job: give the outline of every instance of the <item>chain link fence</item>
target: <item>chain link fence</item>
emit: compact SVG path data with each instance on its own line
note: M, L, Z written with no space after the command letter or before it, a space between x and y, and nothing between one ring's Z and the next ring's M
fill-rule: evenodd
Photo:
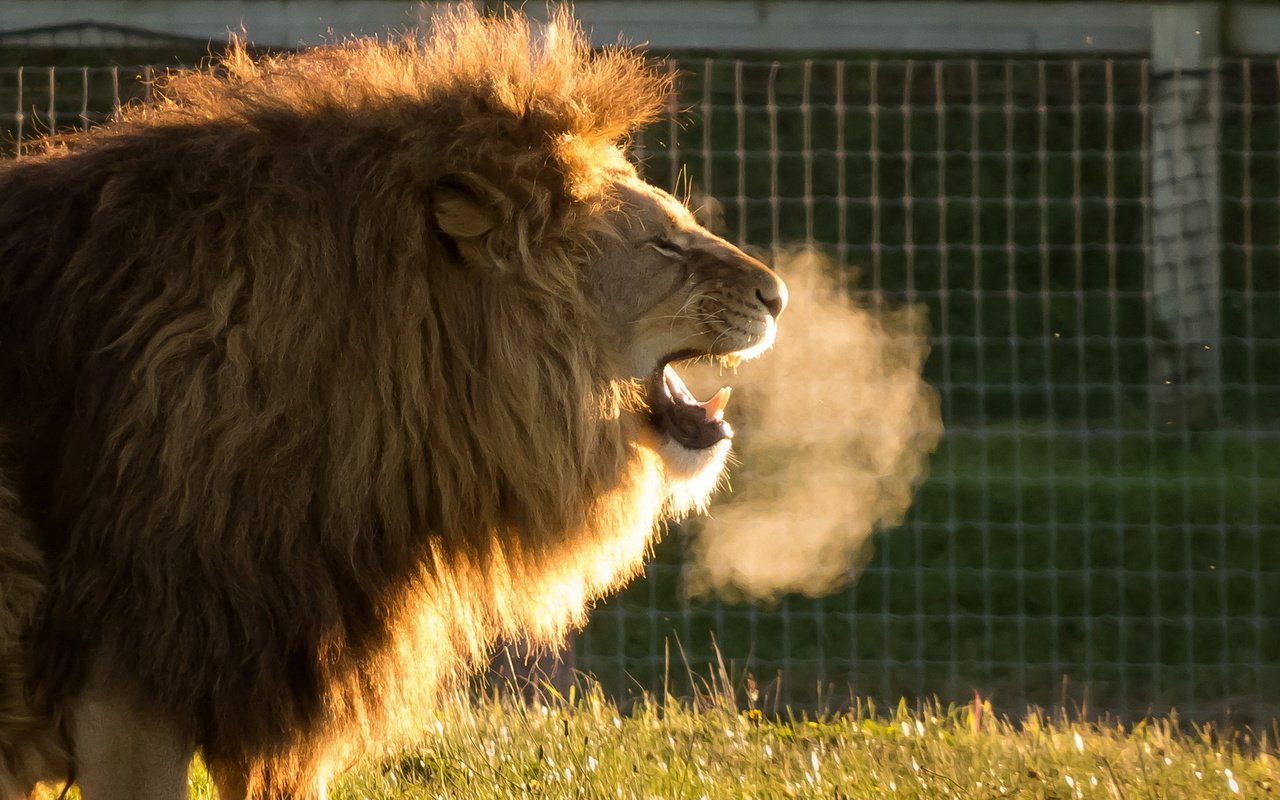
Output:
M866 565L848 590L818 600L790 597L762 606L687 596L682 558L695 521L665 537L644 577L597 608L576 643L576 663L619 695L689 689L720 664L733 681L752 681L777 701L832 708L858 695L885 705L901 697L963 702L979 692L1005 711L1064 705L1130 717L1177 707L1185 717L1263 722L1280 708L1280 61L1222 60L1206 71L1161 75L1144 60L884 59L754 61L708 58L671 61L683 78L668 121L649 128L633 145L650 181L719 199L728 237L766 251L795 241L812 244L844 266L848 287L928 307L934 337L926 376L940 391L947 434L905 525L876 535ZM39 131L99 123L120 103L146 96L146 69L0 69L0 123L8 156Z

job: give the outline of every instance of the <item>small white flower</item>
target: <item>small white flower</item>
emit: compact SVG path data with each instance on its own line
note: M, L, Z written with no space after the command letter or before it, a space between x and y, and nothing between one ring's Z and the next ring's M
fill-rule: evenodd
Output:
M1234 794L1240 794L1240 787L1235 777L1230 769L1226 769L1224 773L1227 780L1227 784L1230 791Z

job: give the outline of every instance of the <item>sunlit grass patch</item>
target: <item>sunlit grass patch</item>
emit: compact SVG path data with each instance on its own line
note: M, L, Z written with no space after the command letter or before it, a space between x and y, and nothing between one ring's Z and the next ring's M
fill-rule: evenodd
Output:
M988 704L879 710L869 705L817 718L738 709L727 699L696 703L647 700L624 715L593 686L582 693L541 703L494 697L441 710L437 734L381 763L362 765L344 777L334 791L335 798L443 797L462 798L585 797L649 798L698 797L947 798L1114 798L1257 797L1280 789L1280 765L1272 754L1273 735L1244 732L1229 737L1209 728L1181 727L1172 719L1149 720L1132 726L1049 717L1033 712L1016 721L992 717Z
M1280 793L1280 764L1274 749L1275 731L1227 731L1181 724L1174 718L1149 719L1133 725L1072 719L1033 711L1016 720L996 717L982 700L962 706L876 709L872 703L818 717L737 707L730 692L691 701L646 699L624 713L594 684L584 682L564 696L548 691L532 702L504 693L444 705L435 716L433 729L415 746L358 764L338 778L329 796L335 800L381 800L385 798L801 798L1041 798L1045 800L1264 797ZM192 769L191 798L217 797L199 763Z

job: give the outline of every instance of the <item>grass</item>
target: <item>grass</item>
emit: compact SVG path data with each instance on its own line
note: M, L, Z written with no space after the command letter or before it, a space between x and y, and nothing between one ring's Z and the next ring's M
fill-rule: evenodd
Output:
M817 717L774 715L739 708L727 694L696 703L648 699L624 714L589 683L586 690L536 703L498 696L446 706L435 719L436 732L417 746L378 762L360 765L338 780L330 796L336 800L391 798L830 798L1140 798L1253 798L1280 788L1280 769L1270 733L1229 736L1210 727L1186 728L1172 718L1145 720L1131 726L1083 722L1031 712L1016 722L992 716L989 705L978 701L963 706L878 709L865 703L845 712ZM192 797L215 797L202 769L193 770Z
M594 690L581 698L548 706L501 700L457 707L441 714L439 735L388 763L356 771L337 787L335 798L420 797L485 798L561 797L674 798L758 797L865 798L1023 797L1046 798L1161 798L1254 796L1280 784L1280 763L1269 753L1270 737L1248 749L1205 728L1182 733L1171 719L1147 721L1128 728L1027 715L1019 724L991 718L980 704L947 708L929 706L913 711L902 705L885 714L865 705L847 713L818 718L773 718L721 702L701 708L687 704L646 702L625 716Z
M759 707L753 681L748 677L733 688L722 665L717 678L694 681L703 689L690 700L648 695L625 712L611 701L598 683L582 677L562 695L544 683L526 696L502 690L448 702L427 719L428 730L419 744L355 765L331 785L332 800L544 798L882 798L1003 798L1155 800L1268 796L1280 788L1280 755L1274 747L1280 731L1184 724L1175 716L1144 719L1129 725L1030 710L1014 719L993 714L991 703L976 696L969 703L946 706L933 702L910 707L905 701L886 709L864 700L846 709L816 715ZM198 759L190 774L190 798L212 800L218 796ZM62 787L46 786L36 798L53 800Z

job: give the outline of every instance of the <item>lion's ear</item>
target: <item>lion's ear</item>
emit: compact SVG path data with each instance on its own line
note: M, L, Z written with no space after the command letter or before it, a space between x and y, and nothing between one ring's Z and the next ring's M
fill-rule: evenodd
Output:
M468 181L452 176L439 182L433 193L432 201L434 217L441 231L455 240L474 239L484 235L497 226L497 220L492 207L485 203Z
M724 207L716 197L696 191L690 198L689 205L696 221L710 232L718 236L723 236L726 230Z

